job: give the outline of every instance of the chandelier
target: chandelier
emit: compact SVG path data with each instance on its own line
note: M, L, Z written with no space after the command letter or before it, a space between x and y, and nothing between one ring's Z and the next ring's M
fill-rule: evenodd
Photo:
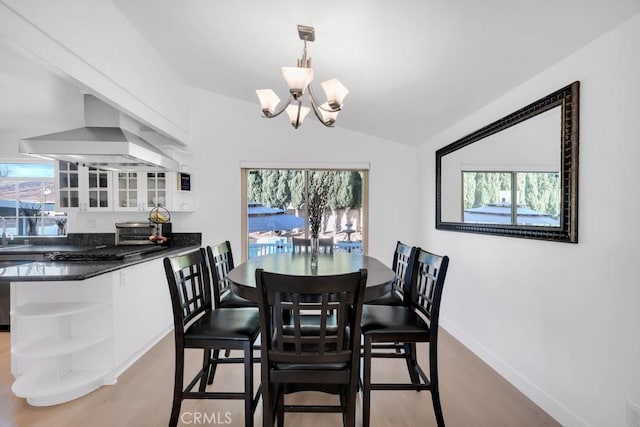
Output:
M255 90L260 101L263 114L263 117L270 118L276 117L286 110L293 127L297 129L303 122L308 113L312 111L321 123L328 127L333 127L337 116L342 107L344 98L350 91L335 78L321 83L326 96L327 102L320 104L315 96L310 84L314 77L314 72L311 66L311 59L307 54L307 42L315 41L315 31L313 27L298 25L298 34L304 45L302 56L297 62L297 67L282 67L282 73L290 92L289 98L279 107L280 99L272 89L265 89ZM304 91L308 92L310 108L302 105Z

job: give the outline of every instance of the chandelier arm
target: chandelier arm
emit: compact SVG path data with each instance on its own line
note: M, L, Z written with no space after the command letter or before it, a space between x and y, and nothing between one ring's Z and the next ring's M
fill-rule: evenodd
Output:
M266 115L263 117L269 118L273 118L278 116L283 113L286 109L292 102L294 99L293 95L290 95L286 102L278 109L273 113L267 116Z
M316 102L312 101L311 104L312 109L315 115L320 122L327 127L334 127L334 123L328 124L324 122L320 114L317 109L320 107L316 105Z
M322 107L321 103L318 102L314 95L310 84L307 88L313 105L314 104L320 109L327 112L332 112L332 113L341 111L341 108L334 109L330 108L326 108Z

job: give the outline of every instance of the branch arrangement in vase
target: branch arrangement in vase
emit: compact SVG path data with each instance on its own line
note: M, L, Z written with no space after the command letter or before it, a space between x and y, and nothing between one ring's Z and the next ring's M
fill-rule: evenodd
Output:
M318 238L323 215L327 205L328 193L324 187L320 187L311 194L308 206L309 210L309 216L311 236L313 238Z

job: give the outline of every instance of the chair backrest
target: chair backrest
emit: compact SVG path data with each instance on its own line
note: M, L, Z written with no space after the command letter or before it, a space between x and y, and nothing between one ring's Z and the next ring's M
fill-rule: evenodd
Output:
M213 290L213 296L214 306L218 307L223 296L230 291L229 281L227 280L227 276L230 270L234 269L234 262L230 243L228 240L224 242L213 246L207 246L206 251L212 276Z
M442 256L434 254L418 248L416 252L416 260L412 274L411 285L411 305L425 316L429 322L430 330L432 337L431 343L435 342L435 337L437 337L440 307L445 279L448 267L449 260L448 256Z
M367 272L364 268L358 272L331 276L293 276L266 272L261 269L256 269L256 282L259 292L258 302L262 335L262 358L266 357L266 363L296 363L305 364L350 363L357 368L360 349L360 324ZM312 324L305 324L304 319L311 315L315 317Z
M410 303L410 291L412 270L413 270L417 248L413 246L409 246L399 241L398 240L394 254L392 266L393 271L396 273L396 279L393 283L392 288L392 292L408 306Z
M204 249L200 248L185 254L164 258L164 266L170 293L173 313L176 341L181 341L184 334L184 326L202 313L211 310L211 285L209 272Z
M311 238L306 238L292 237L293 253L311 252ZM329 237L327 238L318 238L319 253L333 253L333 238Z

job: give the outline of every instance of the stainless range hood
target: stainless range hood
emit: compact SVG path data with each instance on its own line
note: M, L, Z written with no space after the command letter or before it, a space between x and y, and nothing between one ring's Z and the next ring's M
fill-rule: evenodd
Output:
M24 139L19 141L19 152L43 158L55 160L63 160L107 170L134 171L177 171L180 165L157 148L134 133L140 129L140 124L112 107L91 95L84 95L85 127Z

